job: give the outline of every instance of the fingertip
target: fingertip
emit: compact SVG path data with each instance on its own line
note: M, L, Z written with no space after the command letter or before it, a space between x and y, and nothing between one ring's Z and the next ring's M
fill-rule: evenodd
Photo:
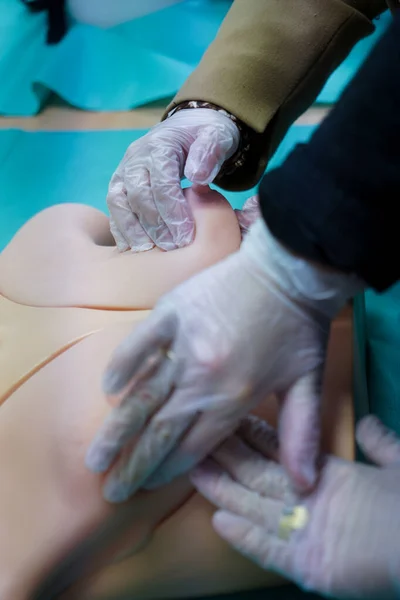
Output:
M120 374L110 365L105 372L102 377L102 388L104 393L109 396L112 396L120 392L123 387L121 380Z
M217 510L212 517L212 524L215 531L224 539L229 540L233 540L244 533L246 528L245 524L246 522L243 518L225 510Z
M229 528L232 518L232 514L226 511L222 510L219 510L213 514L212 520L213 526L217 529L224 529Z
M360 420L357 424L356 429L356 437L357 441L361 442L366 437L377 431L382 432L384 427L381 421L374 415L367 415Z
M106 482L103 488L103 496L106 501L112 504L120 504L127 501L131 494L129 489L121 484L117 481L110 477Z
M130 248L129 244L128 244L122 236L112 231L111 232L112 234L117 247L117 250L121 253L123 253L129 250Z
M216 177L220 169L220 165L216 163L215 158L202 148L200 148L194 143L191 148L185 165L184 176L195 185L205 187L209 185Z
M133 243L130 249L131 249L132 253L135 253L146 252L154 248L155 244L152 242L147 242L143 243Z
M282 445L280 453L280 461L284 467L290 479L295 490L300 493L307 493L313 490L317 482L318 476L318 472L316 466L316 461L313 455L308 455L303 458L301 457L300 452L292 451L287 452Z
M109 225L111 234L117 247L118 251L122 253L129 250L129 245L125 239L123 235L119 230L113 218L110 215Z
M284 395L280 416L279 432L280 442L280 458L296 489L301 492L307 492L312 490L316 483L318 475L317 465L320 454L320 440L321 426L319 373L313 372L302 376Z
M201 195L205 195L213 191L209 185L205 184L203 184L193 183L192 190L197 194Z
M359 422L356 429L356 439L361 450L368 459L377 465L385 467L400 463L400 440L394 431L386 427L378 418L373 415L368 415Z
M157 242L156 247L164 252L169 252L175 250L179 247L175 241L176 240L171 240L173 241L168 241L164 242L160 241Z
M103 496L106 501L110 503L117 504L123 503L131 499L131 497L141 488L142 481L132 476L128 468L127 469L126 455L120 457L107 476L103 488Z
M217 176L220 169L220 165L216 165L209 171L202 167L200 168L189 165L185 170L185 177L194 185L200 186L204 187L212 183Z
M166 467L161 467L154 472L145 482L142 488L148 491L153 491L165 485L167 485L176 478L179 477L180 473L176 472L172 469L168 469L168 460Z
M185 212L183 205L179 205L180 214L179 223L173 223L166 218L168 223L168 236L158 237L156 243L157 248L165 252L169 252L181 248L188 246L193 242L195 231L195 226L194 222Z
M85 458L85 465L87 469L96 474L101 474L106 472L110 465L111 461L99 448L97 443L93 443L89 448L86 453Z
M168 483L170 483L168 481L164 481L163 478L159 477L161 478L151 478L143 485L143 489L147 491L154 491L159 488Z
M314 464L310 462L304 462L300 467L298 472L297 483L297 487L299 491L304 493L309 492L315 487L317 480L317 472L316 468Z

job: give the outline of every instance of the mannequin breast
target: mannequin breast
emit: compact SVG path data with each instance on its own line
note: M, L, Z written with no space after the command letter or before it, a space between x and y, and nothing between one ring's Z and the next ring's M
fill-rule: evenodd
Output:
M130 252L118 253L110 233L108 218L98 210L87 206L74 204L58 205L38 214L21 228L0 256L0 294L16 302L32 306L56 307L60 306L117 309L151 309L161 296L186 279L239 249L241 237L235 213L222 195L211 191L207 194L198 195L191 189L187 189L186 195L194 216L196 231L194 242L190 246L166 253L156 248L147 252L136 254Z

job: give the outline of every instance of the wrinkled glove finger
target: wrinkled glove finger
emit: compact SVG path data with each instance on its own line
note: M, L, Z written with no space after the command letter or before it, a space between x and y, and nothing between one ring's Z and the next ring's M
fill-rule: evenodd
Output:
M169 395L176 379L180 364L174 360L169 360L164 357L163 362L149 379L142 380L127 393L120 405L111 411L90 446L86 455L86 465L92 472L105 472L125 445L144 428L149 418L163 403Z
M262 419L254 415L249 415L241 421L237 434L240 437L253 449L272 461L279 462L279 441L277 431L268 423Z
M256 195L247 200L243 206L242 210L236 209L235 211L238 221L242 236L242 238L247 234L250 228L257 219L261 216L261 211L258 196Z
M224 440L235 430L242 414L234 413L230 408L229 411L224 410L205 412L200 414L194 427L190 428L178 446L154 474L146 482L144 488L153 490L168 483L179 476L189 471L203 460ZM170 402L171 410L173 410L173 404ZM188 401L186 407L191 406Z
M125 452L119 459L107 478L103 491L105 499L111 502L123 502L129 499L144 483L159 466L178 443L189 427L193 424L198 415L186 414L176 417L172 420L163 420L159 418L157 413L151 420L131 452Z
M195 226L193 215L189 204L184 195L181 183L180 165L177 157L165 157L160 153L156 153L152 156L151 173L151 178L155 204L172 237L174 248L180 248L188 245L194 240ZM157 245L162 249L167 250L171 249L161 240L161 236L157 232Z
M131 212L137 216L140 225L153 244L164 250L171 250L175 248L172 236L155 203L153 185L152 174L144 167L138 168L136 165L131 171L127 165L125 168L124 181L126 188L127 202Z
M185 402L178 402L176 398L167 404L162 410L162 417L167 418L172 418L185 412L198 413L198 418L194 427L190 428L178 446L167 459L145 484L145 489L155 489L170 482L175 478L187 472L198 464L234 432L243 416L250 408L242 402L244 395L240 394L235 398L230 393L210 394L198 392L190 396L186 393ZM213 408L219 406L218 410Z
M256 217L252 219L253 222L258 218L262 216L260 207L259 198L258 194L255 194L247 199L244 203L242 209L242 215L256 215Z
M133 211L128 201L127 192L124 182L119 174L114 174L110 183L106 201L111 215L113 228L111 230L117 245L120 250L122 249L119 243L121 234L129 248L136 252L146 251L154 247L154 243L149 237L141 225L137 216ZM115 232L119 232L120 235L116 237Z
M309 491L316 484L317 474L316 465L318 460L320 448L320 432L321 422L320 407L321 403L320 396L320 374L314 371L300 378L282 397L282 405L280 413L279 429L280 449L280 459L297 489L303 492Z
M366 456L376 464L383 467L400 464L400 438L391 430L384 426L382 422L373 415L369 415L360 421L357 427L356 434L357 442Z
M207 459L201 465L193 470L190 477L193 484L198 491L202 495L210 502L219 508L233 513L249 520L254 524L263 527L265 533L277 534L284 503L280 501L265 498L235 482L213 459Z
M224 162L233 155L237 148L239 143L239 132L235 124L227 118L227 128L222 129L213 125L205 127L201 130L199 134L190 147L185 167L184 175L193 183L204 185L212 182L218 174Z
M110 219L109 223L110 227L110 231L113 237L117 247L120 252L124 252L130 249L130 247L124 236L117 226L113 218L110 215Z
M159 361L161 351L166 351L171 344L176 331L177 323L175 312L159 308L154 310L148 319L135 328L117 348L114 352L103 377L103 389L106 394L113 395L120 393L132 380L135 376L143 378L154 366L155 362Z
M272 535L268 535L263 528L242 517L223 510L220 510L213 515L213 526L215 530L221 537L241 554L257 564L263 569L276 571L282 575L288 576L292 575L292 564L293 562L289 544Z
M221 445L213 454L213 458L222 468L226 470L233 479L250 490L256 492L262 496L283 501L291 484L284 468L275 462L269 461L259 453L253 450L239 438L236 436L232 436L228 440Z

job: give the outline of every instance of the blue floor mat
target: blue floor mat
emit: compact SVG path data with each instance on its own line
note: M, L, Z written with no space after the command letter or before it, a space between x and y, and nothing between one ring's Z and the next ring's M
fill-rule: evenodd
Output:
M10 240L14 234L28 219L41 210L55 204L68 202L85 203L106 211L105 199L109 180L129 144L146 132L142 130L85 132L46 132L30 133L17 130L0 131L0 204L1 208L0 231L0 251ZM306 141L314 129L311 125L291 128L271 162L271 166L278 165L297 142ZM245 201L254 191L226 194L235 208L240 208Z
M231 0L189 0L122 25L105 30L81 24L73 26L61 43L55 46L45 46L45 18L43 14L30 14L20 0L0 0L0 114L28 116L38 113L53 92L69 103L84 110L103 111L125 110L173 96L198 63L203 53L215 36L220 24L231 4ZM333 103L354 74L375 41L386 27L390 18L388 14L378 20L376 33L360 43L329 80L318 101L322 103Z
M0 78L3 83L0 90L0 113L11 115L31 115L37 113L49 97L50 92L54 92L73 105L86 110L102 111L111 110L125 110L174 95L199 61L206 47L210 44L231 4L231 0L190 0L107 30L81 24L71 27L66 37L57 46L46 46L44 42L46 28L44 14L30 14L20 0L0 0Z

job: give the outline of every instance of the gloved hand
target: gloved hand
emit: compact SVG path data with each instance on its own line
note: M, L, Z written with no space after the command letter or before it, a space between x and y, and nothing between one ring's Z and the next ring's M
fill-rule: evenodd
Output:
M257 195L255 195L247 199L244 204L242 209L234 209L237 217L243 240L245 236L255 221L259 218L261 218L261 211L259 203L259 199Z
M181 189L181 180L184 175L193 183L208 184L214 180L224 162L233 155L238 146L240 137L239 130L233 121L223 113L210 109L189 109L179 111L154 127L143 137L131 144L111 180L107 197L107 203L110 214L110 228L119 250L124 251L130 248L134 251L148 250L155 245L164 250L170 250L187 245L192 241L194 233L194 223L192 215Z
M123 501L146 482L146 487L156 487L189 470L234 431L241 419L273 391L281 398L280 427L283 462L300 487L313 485L316 476L315 463L319 445L319 410L321 370L324 364L326 341L331 319L361 285L354 278L322 270L289 254L271 235L260 218L252 227L238 252L184 283L161 299L150 317L127 338L115 353L104 377L104 391L117 403L87 453L87 465L92 471L105 472L121 450L125 449L108 477L104 496L111 501ZM139 439L132 449L132 439L138 435Z
M305 589L337 598L398 598L400 590L400 441L374 417L366 417L358 427L358 441L365 454L375 462L377 466L368 466L326 456L317 488L310 495L297 499L290 493L290 482L277 462L277 440L267 424L252 417L243 423L238 436L233 437L215 452L213 459L206 461L192 473L192 481L199 492L221 509L213 516L213 525L218 534L240 552L265 569L276 571Z

